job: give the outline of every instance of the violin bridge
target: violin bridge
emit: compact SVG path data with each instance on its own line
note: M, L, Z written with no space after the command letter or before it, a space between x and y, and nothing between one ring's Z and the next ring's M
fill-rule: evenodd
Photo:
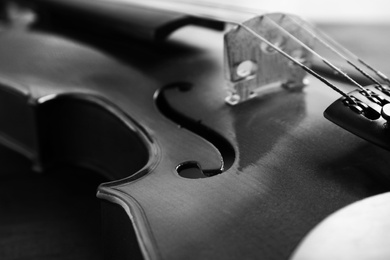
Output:
M337 100L333 103L325 110L324 115L327 119L338 125L348 131L372 143L390 151L390 88L383 85L371 85L373 86L366 87L366 89L370 95L369 95L361 90L356 90L349 93L348 94L355 103L343 97Z
M243 26L236 26L225 34L224 41L225 61L224 59L225 76L228 86L228 95L225 101L231 105L236 105L257 96L262 96L272 92L284 89L302 89L306 84L305 76L307 72L279 53L273 48L244 28L249 28L262 37L266 39L283 51L306 66L310 66L313 54L306 49L303 44L312 49L315 41L298 23L292 21L300 18L289 15L275 13L262 15L251 19L243 23Z

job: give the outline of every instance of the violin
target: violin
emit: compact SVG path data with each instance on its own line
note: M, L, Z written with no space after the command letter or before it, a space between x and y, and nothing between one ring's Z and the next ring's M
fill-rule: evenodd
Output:
M303 20L293 15L260 13L241 8L233 10L227 6L219 6L219 13L213 5L201 3L189 6L172 1L130 1L123 3L88 1L35 0L13 2L12 15L4 24L0 40L0 142L6 147L31 161L35 171L41 172L63 165L71 165L91 171L109 180L99 185L96 196L101 200L104 259L289 259L306 234L329 215L352 203L388 190L390 160L388 129L390 93L385 74L351 53ZM324 55L337 56L337 63ZM316 51L314 45L319 45L322 51ZM349 66L346 70L339 63Z

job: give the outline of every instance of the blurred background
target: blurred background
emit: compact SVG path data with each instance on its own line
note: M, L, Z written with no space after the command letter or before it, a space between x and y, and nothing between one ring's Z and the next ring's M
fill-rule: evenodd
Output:
M267 1L261 0L212 0L213 2L220 3L229 3L235 5L249 7L253 7L270 11L280 11L297 14L310 20L321 22L344 23L344 22L359 23L390 23L390 1L386 0L373 0L369 1L355 0L328 0L324 1L302 0L271 0Z
M173 1L192 2L197 2L226 4L259 9L267 11L281 11L296 14L309 20L318 22L341 23L390 23L390 1L386 0L373 0L369 1L357 0L329 0L325 1L301 0L175 0ZM109 0L112 1L119 1L123 2L135 0ZM142 0L146 2L148 0Z
M202 3L208 3L225 5L242 7L260 11L273 12L281 12L295 14L315 24L322 30L334 38L361 58L366 60L384 72L390 75L390 69L387 62L390 58L390 1L386 0L373 0L369 1L357 0L328 0L324 1L302 0L164 0L169 2ZM133 2L138 0L110 0L108 1ZM142 3L146 3L154 0L143 0Z

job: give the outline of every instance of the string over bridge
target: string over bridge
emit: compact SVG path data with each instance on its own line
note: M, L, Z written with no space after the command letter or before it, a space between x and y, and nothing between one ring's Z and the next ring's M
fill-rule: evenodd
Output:
M225 75L227 79L229 95L226 99L227 104L235 105L257 96L264 95L268 93L283 89L302 89L306 84L305 77L307 72L304 70L293 61L282 55L271 46L257 36L264 38L275 46L280 50L304 66L309 67L312 60L312 53L300 43L302 43L310 48L314 47L315 39L308 34L301 26L295 23L291 23L288 19L284 19L285 14L273 13L255 17L237 26L225 35ZM291 35L300 40L302 42L298 42L288 35L283 34L278 27L281 27ZM273 23L277 23L276 27Z

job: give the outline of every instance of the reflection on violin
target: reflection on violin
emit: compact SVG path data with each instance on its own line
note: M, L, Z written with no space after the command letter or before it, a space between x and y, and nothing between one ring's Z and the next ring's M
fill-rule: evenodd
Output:
M366 61L352 53L298 17L284 14L255 14L244 7L233 10L224 4L217 13L214 5L201 3L193 5L171 1L130 1L126 4L98 1L35 0L31 1L13 1L4 7L7 19L0 40L0 140L4 147L4 158L9 158L25 166L47 174L56 169L73 172L73 178L83 187L85 180L75 174L103 175L97 193L102 203L103 254L106 259L146 258L153 259L288 259L305 235L324 218L339 209L356 201L388 190L389 152L379 147L389 148L386 117L382 112L390 100L390 91L386 85L387 77ZM324 110L328 118L351 132L368 140L360 139L322 117ZM76 191L68 190L68 199Z

